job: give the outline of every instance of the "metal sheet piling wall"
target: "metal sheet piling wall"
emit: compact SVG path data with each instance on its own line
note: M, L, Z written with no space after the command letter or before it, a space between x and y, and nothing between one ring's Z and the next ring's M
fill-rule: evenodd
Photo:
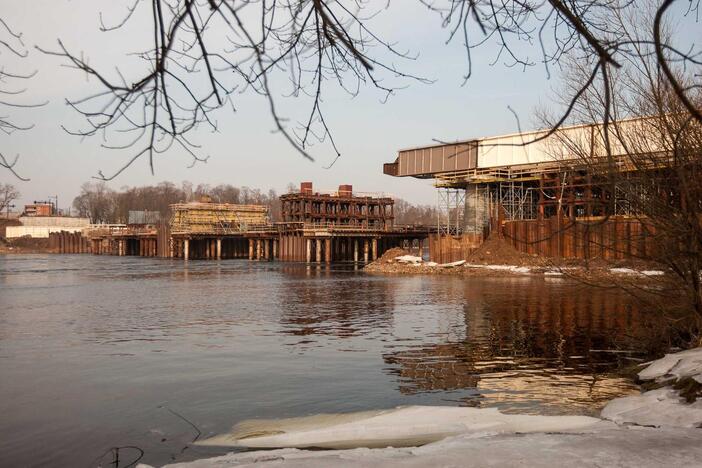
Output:
M600 219L579 219L575 221L565 218L555 217L542 220L505 221L500 234L518 251L533 255L558 258L613 260L635 258L645 258L654 254L655 244L655 229L650 225L638 219L618 216Z
M53 232L49 234L49 248L51 252L66 254L74 254L91 253L92 249L91 244L87 238L82 236L81 232L73 232L62 231L58 232Z
M429 245L430 259L435 262L440 263L446 263L453 262L465 259L482 244L484 238L482 234L464 233L459 236L436 234L429 235Z

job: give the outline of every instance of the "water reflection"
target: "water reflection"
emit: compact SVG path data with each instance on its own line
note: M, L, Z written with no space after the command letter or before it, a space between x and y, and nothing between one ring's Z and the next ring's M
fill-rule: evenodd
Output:
M348 338L382 332L391 326L394 303L391 283L371 277L362 278L355 274L352 269L336 271L334 274L329 266L284 267L281 271L293 279L285 288L279 291L278 302L281 310L280 321L282 333L298 336L328 336L338 338Z
M383 356L388 372L396 376L400 392L410 395L426 392L453 392L467 389L469 394L458 397L463 403L471 405L496 405L511 410L530 409L536 399L540 406L556 412L595 412L604 401L635 388L628 380L612 374L618 368L643 354L643 349L637 351L637 331L645 329L641 326L643 313L630 298L616 291L588 288L573 284L552 285L544 282L505 279L497 280L473 279L462 284L462 323L450 325L453 337L445 341L409 345L393 344Z

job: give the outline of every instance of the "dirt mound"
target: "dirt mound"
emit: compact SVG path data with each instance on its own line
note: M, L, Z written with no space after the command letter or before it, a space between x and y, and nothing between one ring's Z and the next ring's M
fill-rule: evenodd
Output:
M495 235L491 235L475 251L470 254L466 260L470 263L474 263L500 265L510 265L523 266L543 263L544 259L526 254L518 251L504 239L501 239Z
M388 263L394 260L397 256L409 255L409 252L401 248L396 247L388 250L373 263Z

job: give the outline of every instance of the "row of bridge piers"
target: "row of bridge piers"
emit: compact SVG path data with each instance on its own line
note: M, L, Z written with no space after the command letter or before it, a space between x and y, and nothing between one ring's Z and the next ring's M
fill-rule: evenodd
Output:
M382 253L391 248L406 245L408 240L399 238L331 236L321 237L313 237L293 235L285 235L276 237L257 237L175 238L171 239L170 256L174 258L193 259L228 259L237 258L261 261L282 261L316 263L347 262L367 262L376 260ZM422 238L410 243L421 251L424 243Z
M144 236L91 239L89 251L95 254L105 255L179 258L189 260L247 259L255 261L275 261L317 263L346 262L367 263L376 259L389 249L395 247L413 248L421 252L426 241L421 237L405 238L396 236L390 237L380 235L370 236L311 236L292 234L275 236L241 236L191 237L170 236L166 239L160 239L155 236ZM159 243L165 241L168 245L164 249Z

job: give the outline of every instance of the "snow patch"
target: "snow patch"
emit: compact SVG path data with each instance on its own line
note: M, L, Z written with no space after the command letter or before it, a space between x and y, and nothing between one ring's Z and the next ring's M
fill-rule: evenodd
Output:
M665 272L658 270L636 270L629 268L610 268L610 272L617 274L627 275L646 276L657 276L664 275Z
M399 263L422 263L422 258L417 256L408 255L405 255L401 256L395 257L395 261Z
M692 377L696 379L702 376L702 348L695 348L688 350L666 355L662 358L651 362L647 367L638 374L639 379L644 380L656 380L667 379L674 377L678 379L686 377Z
M641 395L618 398L608 403L601 413L601 417L620 424L633 424L660 427L700 427L702 423L702 399L688 405L674 389L670 386L646 392ZM691 378L702 384L702 348L695 348L690 350L669 354L648 364L646 368L639 372L638 376L642 381L673 382L682 378Z
M471 268L479 268L500 271L508 271L514 273L527 274L531 272L530 268L511 265L494 265L472 264L466 263L464 267Z
M643 426L696 428L702 424L702 400L691 404L686 404L676 391L667 387L646 392L642 395L618 398L609 402L601 412L601 417L619 424L634 424Z
M252 466L322 468L341 466L348 467L444 467L501 467L516 466L549 468L553 466L566 466L574 468L619 467L656 468L663 466L699 467L702 459L702 446L699 442L699 429L677 429L623 428L612 424L587 433L559 433L505 434L498 436L477 436L470 434L450 438L418 448L399 448L310 451L291 449L232 453L219 457L171 465L167 468L216 468Z

